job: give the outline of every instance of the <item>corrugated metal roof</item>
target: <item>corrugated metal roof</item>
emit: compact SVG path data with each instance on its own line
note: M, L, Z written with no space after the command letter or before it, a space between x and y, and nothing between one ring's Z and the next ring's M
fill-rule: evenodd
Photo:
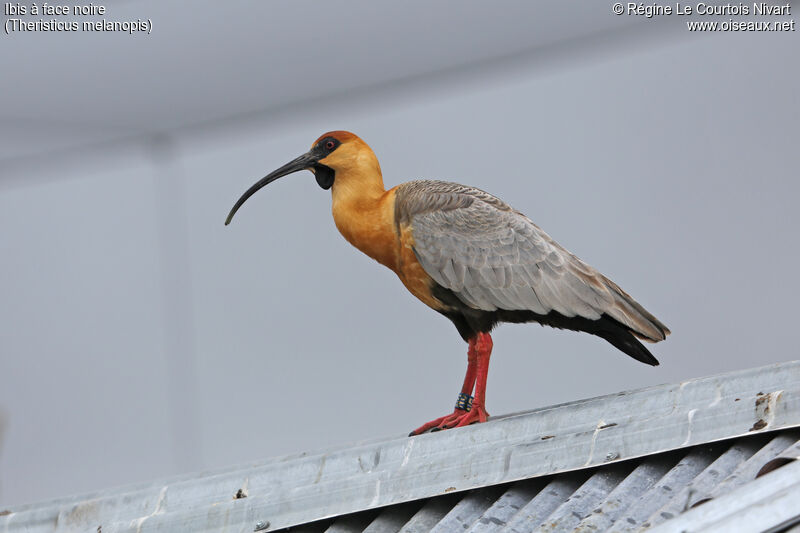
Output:
M282 531L391 533L416 531L483 533L502 531L512 533L568 531L623 533L647 530L660 531L766 531L800 522L800 461L794 461L800 454L800 429L791 429L714 443L605 466L473 490L466 493L438 497L328 519ZM792 464L757 480L758 473L778 457L792 457ZM748 506L759 507L758 513Z
M800 362L792 362L580 401L497 418L483 424L438 433L381 440L332 451L279 458L258 464L15 508L0 518L0 532L84 531L269 531L294 526L313 531L530 531L537 530L628 531L664 523L704 500L724 501L727 495L748 487L758 470L781 454L798 455L800 434L789 429L800 425Z

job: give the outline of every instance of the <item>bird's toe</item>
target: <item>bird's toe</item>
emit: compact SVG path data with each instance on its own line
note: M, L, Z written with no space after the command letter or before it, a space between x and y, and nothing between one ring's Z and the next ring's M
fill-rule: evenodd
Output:
M484 407L480 405L473 405L471 410L462 414L452 425L447 427L450 428L462 427L476 423L482 423L487 421L489 416Z
M427 431L439 431L443 429L447 429L467 411L459 409L455 409L453 413L446 415L430 421L424 424L410 433L409 436L413 436L418 435Z
M408 436L414 436L428 431L433 432L469 425L474 423L485 422L488 418L488 414L483 406L475 405L469 411L457 408L452 413L428 422L411 432Z

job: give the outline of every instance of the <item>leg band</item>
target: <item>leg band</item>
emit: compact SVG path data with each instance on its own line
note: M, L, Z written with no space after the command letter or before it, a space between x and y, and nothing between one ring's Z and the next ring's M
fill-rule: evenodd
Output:
M459 393L458 397L454 408L466 411L470 411L473 404L473 396L469 395L465 393Z

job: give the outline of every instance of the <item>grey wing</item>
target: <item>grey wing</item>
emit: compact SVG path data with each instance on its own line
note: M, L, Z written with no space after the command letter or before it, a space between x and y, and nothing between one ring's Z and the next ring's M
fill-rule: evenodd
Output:
M553 311L567 317L581 317L594 321L606 314L623 324L639 337L652 341L663 340L669 330L614 283L559 245L529 219L498 199L480 190L449 183L432 182L415 182L416 190L404 196L405 202L403 214L412 228L415 254L423 268L437 283L450 290L463 302L472 308L486 311L505 310L527 310L544 316Z

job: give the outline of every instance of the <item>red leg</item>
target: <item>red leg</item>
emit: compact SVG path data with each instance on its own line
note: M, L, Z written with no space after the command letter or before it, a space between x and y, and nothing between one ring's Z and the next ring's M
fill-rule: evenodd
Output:
M476 422L485 422L489 416L485 409L485 391L489 360L493 344L490 335L486 333L480 333L469 340L468 357L468 366L461 392L465 394L470 395L475 387L475 396L472 407L469 411L457 408L450 414L431 421L411 432L410 436L417 435L430 429L434 431L467 425Z
M475 347L477 354L475 396L471 410L465 413L452 425L449 424L445 427L462 427L477 422L481 423L486 421L489 415L485 408L485 395L489 364L493 343L489 333L478 333Z
M470 338L468 350L468 365L461 391L463 393L468 395L472 394L476 379L476 370L477 352L475 348L475 340Z
M461 391L463 394L471 395L475 384L477 370L476 366L478 354L475 347L477 338L469 339L468 358L468 365ZM447 424L456 420L467 411L456 408L452 413L428 422L411 432L409 436L417 435L433 428L438 428L443 429Z

